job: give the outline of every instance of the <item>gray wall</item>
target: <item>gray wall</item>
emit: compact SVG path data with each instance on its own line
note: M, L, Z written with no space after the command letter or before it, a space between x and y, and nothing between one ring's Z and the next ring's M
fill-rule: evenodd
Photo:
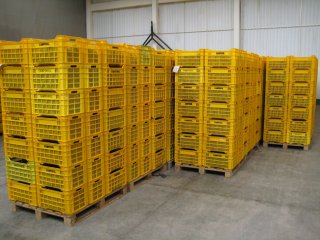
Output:
M0 0L0 40L19 40L24 37L33 38L46 38L44 39L53 38L59 34L86 37L86 17L85 0Z

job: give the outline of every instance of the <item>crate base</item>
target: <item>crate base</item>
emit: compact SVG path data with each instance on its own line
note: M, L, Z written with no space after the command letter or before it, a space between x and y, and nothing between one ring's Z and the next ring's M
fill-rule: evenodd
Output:
M28 204L16 201L11 201L11 209L14 213L15 212L19 209L27 209L32 210L35 212L35 216L37 220L41 220L43 217L48 216L52 216L60 218L62 218L65 225L68 226L72 226L78 223L94 213L98 210L105 207L109 205L114 201L121 198L121 197L127 193L127 189L126 186L124 187L116 190L107 196L106 196L92 204L89 205L84 209L77 213L72 215L68 215L55 211L38 207L35 207Z
M145 174L134 180L127 185L127 188L129 192L134 190L138 185L142 184L145 180L149 179L155 174L159 172L163 172L169 169L169 165L170 164L166 163L157 168Z
M263 147L269 147L282 146L283 149L287 150L289 148L298 149L302 149L306 151L310 149L310 145L302 145L296 144L280 143L276 143L264 142L263 145Z
M249 151L243 158L237 166L231 170L227 170L218 168L210 168L202 166L183 165L176 164L175 167L175 171L178 172L183 169L194 169L198 170L199 174L202 175L208 173L212 173L216 174L217 173L221 173L227 178L232 177L245 163L251 154L257 149L258 149L259 144L256 144L254 148Z

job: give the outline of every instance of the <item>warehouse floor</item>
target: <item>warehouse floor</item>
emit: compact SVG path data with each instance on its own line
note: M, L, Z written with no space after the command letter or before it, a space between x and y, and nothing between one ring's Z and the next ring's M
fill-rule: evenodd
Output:
M128 194L108 207L103 209L71 228L65 226L59 219L47 218L40 221L36 221L33 213L26 211L10 212L7 196L4 161L2 156L0 164L0 185L1 190L0 209L0 239L32 240L39 239L95 239L122 239L135 239L139 240L148 239L178 239L191 240L198 239L267 240L272 239L291 240L296 239L313 240L320 239L320 123L316 128L312 147L310 151L294 150L290 149L286 151L278 148L262 148L254 153L233 178L227 179L222 176L211 174L200 176L197 172L183 171L176 173L172 170L166 172L167 178L155 177L146 181L134 191ZM318 105L316 123L320 122L320 109Z

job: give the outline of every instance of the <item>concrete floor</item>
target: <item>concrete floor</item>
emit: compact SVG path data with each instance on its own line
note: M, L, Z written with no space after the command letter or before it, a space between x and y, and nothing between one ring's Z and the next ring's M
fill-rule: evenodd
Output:
M233 178L227 179L220 175L209 174L200 176L197 172L183 171L176 173L172 170L168 171L166 178L154 177L142 184L134 191L128 194L108 207L103 209L71 228L65 227L63 223L57 219L47 218L37 222L32 213L25 211L14 213L10 212L7 196L4 162L2 157L0 164L0 185L1 190L0 209L0 239L32 240L41 239L77 239L105 239L109 240L118 239L135 239L140 240L149 239L192 240L196 239L241 240L316 240L320 238L320 108L318 107L314 140L310 151L294 150L290 149L286 151L278 148L261 149L253 154Z

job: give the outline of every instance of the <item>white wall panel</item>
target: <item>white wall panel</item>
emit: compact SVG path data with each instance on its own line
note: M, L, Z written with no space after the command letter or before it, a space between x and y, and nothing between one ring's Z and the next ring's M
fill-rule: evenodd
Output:
M201 48L204 48L204 46L207 46L206 40L208 39L206 37L207 33L205 32L198 32L196 33L185 33L185 44L184 48L190 50L197 50Z
M138 36L122 37L116 37L112 39L112 43L125 43L133 45L142 45L142 44L146 39L148 35L141 35L143 36Z
M112 11L106 11L104 12L97 12L93 14L93 37L96 38L100 39L101 38L112 37L113 35L112 31L113 19L113 15Z
M177 34L159 34L160 37L173 49L185 49L185 38L184 33L179 33Z
M227 50L233 47L233 31L218 31L214 32L208 32L207 35L207 43L206 47L210 49L223 50Z
M320 25L320 1L318 0L302 0L301 18L301 23L303 26L308 25Z
M206 16L207 16L206 12L206 8L207 2L205 1L194 1L196 2L185 3L185 31L187 32L200 31L206 31L207 28L206 23Z
M207 2L206 11L207 29L208 31L215 30L221 30L232 29L233 27L233 0L215 0L213 1L209 1Z
M283 27L298 26L300 23L300 12L301 0L241 0L241 29L256 28L264 28Z
M300 33L299 29L293 28L288 28L284 29L278 28L280 29L269 29L249 30L245 30L241 31L241 40L243 49L260 54L260 55L273 56L299 55L300 37Z
M162 33L177 33L184 32L185 20L184 7L184 3L179 3L175 4L161 4L159 7L159 32Z

